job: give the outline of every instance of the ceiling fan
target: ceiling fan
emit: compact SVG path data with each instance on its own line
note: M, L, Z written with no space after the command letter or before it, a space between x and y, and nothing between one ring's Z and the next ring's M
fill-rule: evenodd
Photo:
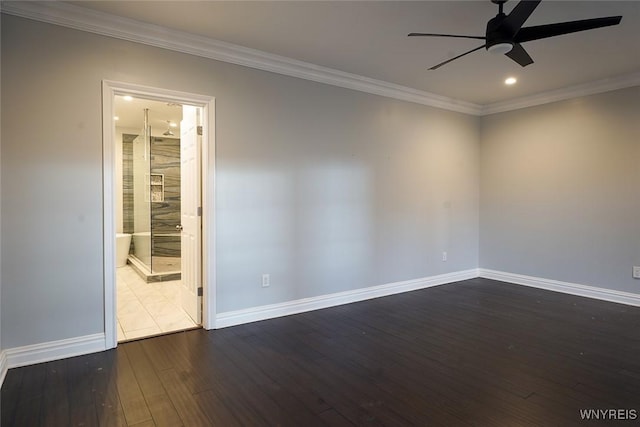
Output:
M434 70L457 59L483 48L491 52L505 55L523 67L529 65L534 62L520 43L593 29L620 24L622 16L615 16L581 20L527 27L522 26L542 0L521 0L507 16L503 11L503 5L508 0L491 0L491 2L498 5L499 11L495 17L488 21L485 36L473 36L446 34L422 33L411 33L407 36L464 38L484 40L485 44L433 66L428 70Z

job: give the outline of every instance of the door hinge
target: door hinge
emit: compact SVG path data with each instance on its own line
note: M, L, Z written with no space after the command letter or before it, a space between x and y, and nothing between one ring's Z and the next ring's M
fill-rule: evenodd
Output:
M201 126L197 126L197 135L202 136L203 134L203 127Z
M197 216L202 216L202 207L198 207L197 210Z
M203 287L198 287L197 290L197 296L203 296Z

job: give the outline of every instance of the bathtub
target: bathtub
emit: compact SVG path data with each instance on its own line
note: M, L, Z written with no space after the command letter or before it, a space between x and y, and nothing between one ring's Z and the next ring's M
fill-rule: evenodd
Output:
M131 241L131 234L123 233L116 233L116 267L122 267L126 265L130 247Z

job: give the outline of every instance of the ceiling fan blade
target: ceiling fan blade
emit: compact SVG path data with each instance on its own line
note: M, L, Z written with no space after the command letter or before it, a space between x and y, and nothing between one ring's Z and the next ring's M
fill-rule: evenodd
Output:
M536 26L522 28L517 34L513 41L520 43L547 38L571 33L594 29L604 27L616 25L620 23L622 16L614 16L612 17L605 17L574 21L559 23Z
M455 57L440 63L428 69L431 70L435 70L441 67L442 66L462 57L469 54L486 47L486 43L485 45L480 46L464 53Z
M508 57L523 67L531 64L534 62L527 52L520 44L514 43L513 47L511 51L505 54Z
M458 35L446 34L424 33L409 33L408 36L411 37L417 37L415 36L424 37L440 37L459 38L474 39L485 40L485 37L481 36L474 36Z
M539 4L542 0L521 0L512 10L506 18L502 22L500 26L502 28L508 29L511 36L515 35Z

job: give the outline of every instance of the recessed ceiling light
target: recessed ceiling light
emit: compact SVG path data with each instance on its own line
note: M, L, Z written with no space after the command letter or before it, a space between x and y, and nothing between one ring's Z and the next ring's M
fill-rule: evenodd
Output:
M129 95L126 95L122 98L126 101L132 101L133 99L133 97Z
M518 80L514 77L509 77L503 82L507 85L512 85L516 83L517 81Z
M175 127L173 128L177 127L177 123L171 122L170 122L169 126L171 127Z

